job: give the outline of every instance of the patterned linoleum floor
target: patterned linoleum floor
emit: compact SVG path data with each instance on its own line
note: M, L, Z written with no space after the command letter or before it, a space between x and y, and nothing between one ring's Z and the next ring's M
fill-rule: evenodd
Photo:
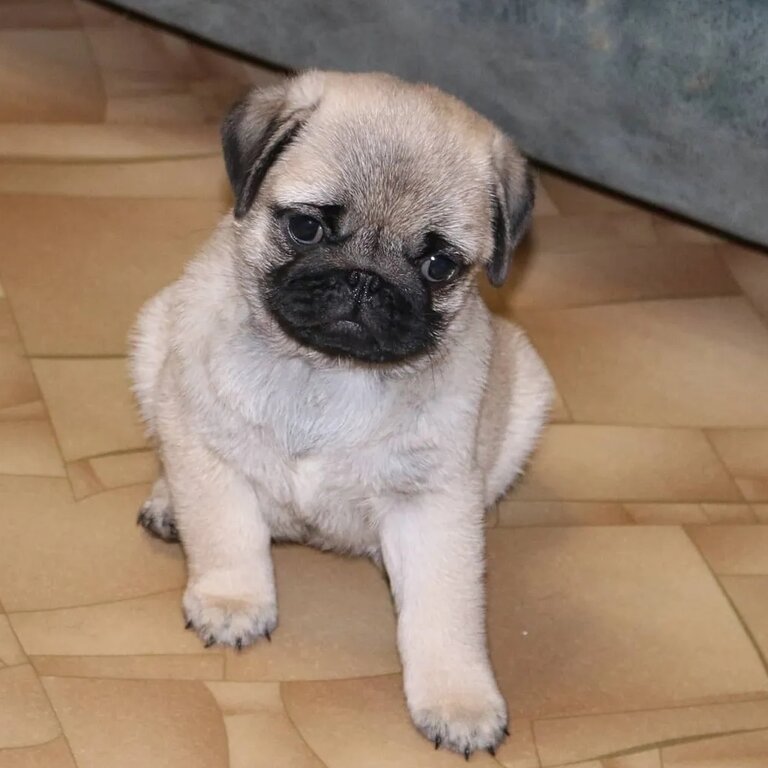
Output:
M228 204L215 124L227 104L250 82L268 82L277 76L90 4L65 0L5 0L0 3L0 555L0 768L258 768L363 768L459 765L459 757L433 750L410 727L402 700L392 612L385 585L371 566L295 547L276 551L281 623L272 641L239 655L203 647L182 625L178 603L185 570L180 550L151 541L134 526L135 514L155 470L129 397L124 360L126 331L141 301L175 276ZM514 316L528 329L554 374L560 395L553 422L525 480L493 514L489 532L489 622L493 658L514 718L512 736L495 757L476 754L473 764L528 768L569 764L587 768L759 768L768 760L768 257L546 173L542 178L534 231L518 262L513 285L488 297L495 310Z

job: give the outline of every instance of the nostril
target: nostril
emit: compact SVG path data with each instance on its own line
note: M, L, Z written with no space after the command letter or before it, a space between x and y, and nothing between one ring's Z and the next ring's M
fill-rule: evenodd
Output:
M360 271L356 270L351 270L346 274L346 279L349 285L353 287L356 287L360 281L361 275Z

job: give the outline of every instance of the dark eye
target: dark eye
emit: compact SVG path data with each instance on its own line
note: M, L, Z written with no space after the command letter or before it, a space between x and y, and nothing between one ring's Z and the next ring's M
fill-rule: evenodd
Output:
M303 214L292 214L288 219L288 230L292 238L298 243L304 245L311 245L319 243L323 239L324 233L323 226L319 220L311 216Z
M428 281L436 283L446 282L452 279L458 272L459 268L457 263L449 257L443 254L435 254L426 258L421 265L421 271L423 275Z

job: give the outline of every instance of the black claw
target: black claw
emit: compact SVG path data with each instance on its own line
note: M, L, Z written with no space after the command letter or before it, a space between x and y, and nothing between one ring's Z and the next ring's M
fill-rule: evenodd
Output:
M434 740L435 750L438 750L442 742L442 739L440 735L437 735Z
M187 619L185 623L185 629L188 630L192 629L193 625L193 623L191 619Z
M469 747L465 747L464 753L465 761L469 761L470 756L471 752Z
M494 747L492 746L490 747L488 747L487 752L493 757L495 757L496 753L496 751Z
M238 652L242 651L243 647L243 643L242 639L238 637L235 642L235 647Z
M507 726L505 726L503 730L503 733L506 735L504 736L509 736L510 734L510 732Z
M210 637L205 641L204 646L205 648L209 648L215 644L215 640L214 637Z
M264 635L267 641L271 643L271 635L269 631L267 630L265 630Z

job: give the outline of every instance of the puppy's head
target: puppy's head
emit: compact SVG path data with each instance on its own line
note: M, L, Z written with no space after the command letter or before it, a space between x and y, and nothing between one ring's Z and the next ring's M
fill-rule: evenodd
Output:
M439 346L474 291L476 270L485 269L491 282L499 286L506 279L512 251L526 230L533 203L533 184L524 161L510 140L494 126L454 98L432 87L408 84L389 76L310 72L275 87L251 92L226 118L222 131L225 161L235 198L234 214L239 257L239 279L254 312L276 322L283 333L313 353L377 363L393 363L428 353Z

